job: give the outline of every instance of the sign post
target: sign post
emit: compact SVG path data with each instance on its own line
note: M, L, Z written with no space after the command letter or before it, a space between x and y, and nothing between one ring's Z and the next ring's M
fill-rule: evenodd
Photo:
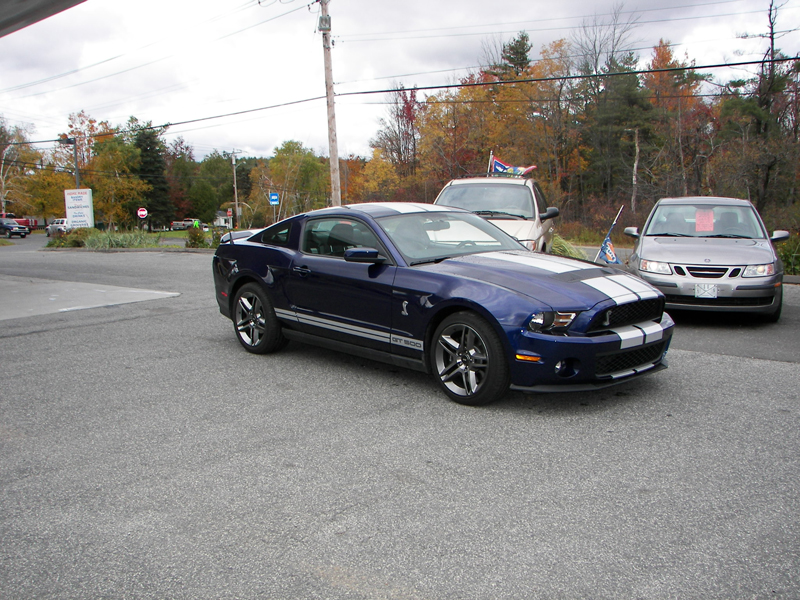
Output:
M275 206L278 206L280 203L280 198L279 193L275 192L271 192L269 195L269 199L270 203L273 207L273 224L276 219L275 210Z

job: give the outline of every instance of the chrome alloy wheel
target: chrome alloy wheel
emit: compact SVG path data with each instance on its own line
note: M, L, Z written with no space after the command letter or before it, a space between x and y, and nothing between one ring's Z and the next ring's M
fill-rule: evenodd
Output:
M254 347L258 345L266 331L266 324L264 314L263 305L259 297L255 294L251 292L245 292L240 295L237 302L234 315L236 326L236 330L243 344Z
M452 393L458 396L472 396L478 393L486 379L489 368L489 357L485 342L477 331L468 325L461 323L455 323L442 330L437 340L435 351L435 359L436 371L443 385Z

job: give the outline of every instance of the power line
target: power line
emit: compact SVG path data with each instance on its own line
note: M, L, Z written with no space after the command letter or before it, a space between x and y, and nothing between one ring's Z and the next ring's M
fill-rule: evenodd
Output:
M568 81L610 78L610 77L693 71L698 71L725 68L782 63L800 60L800 56L707 65L694 65L657 69L646 69L596 74L583 74L521 79L422 86L411 88L418 91L444 90L448 89L511 85L527 83L545 83L555 81ZM289 106L308 103L325 99L325 95L310 98L205 117L144 127L139 129L160 129L247 114ZM393 93L397 91L395 88L354 92L337 93L335 97L346 97ZM118 135L132 132L127 130L98 133L88 136L73 136L79 139ZM27 142L11 142L7 145L40 144L58 142L60 138Z

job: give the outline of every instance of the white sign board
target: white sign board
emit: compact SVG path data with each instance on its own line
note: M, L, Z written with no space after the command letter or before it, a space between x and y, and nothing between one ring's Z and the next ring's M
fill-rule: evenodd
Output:
M73 190L65 190L65 196L67 227L71 229L87 227L94 227L93 202L91 189L75 189Z

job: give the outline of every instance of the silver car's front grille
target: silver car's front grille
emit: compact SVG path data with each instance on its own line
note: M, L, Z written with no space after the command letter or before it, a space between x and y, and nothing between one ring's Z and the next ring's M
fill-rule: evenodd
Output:
M730 267L717 267L695 266L686 266L685 268L692 277L701 278L723 278L728 272Z

